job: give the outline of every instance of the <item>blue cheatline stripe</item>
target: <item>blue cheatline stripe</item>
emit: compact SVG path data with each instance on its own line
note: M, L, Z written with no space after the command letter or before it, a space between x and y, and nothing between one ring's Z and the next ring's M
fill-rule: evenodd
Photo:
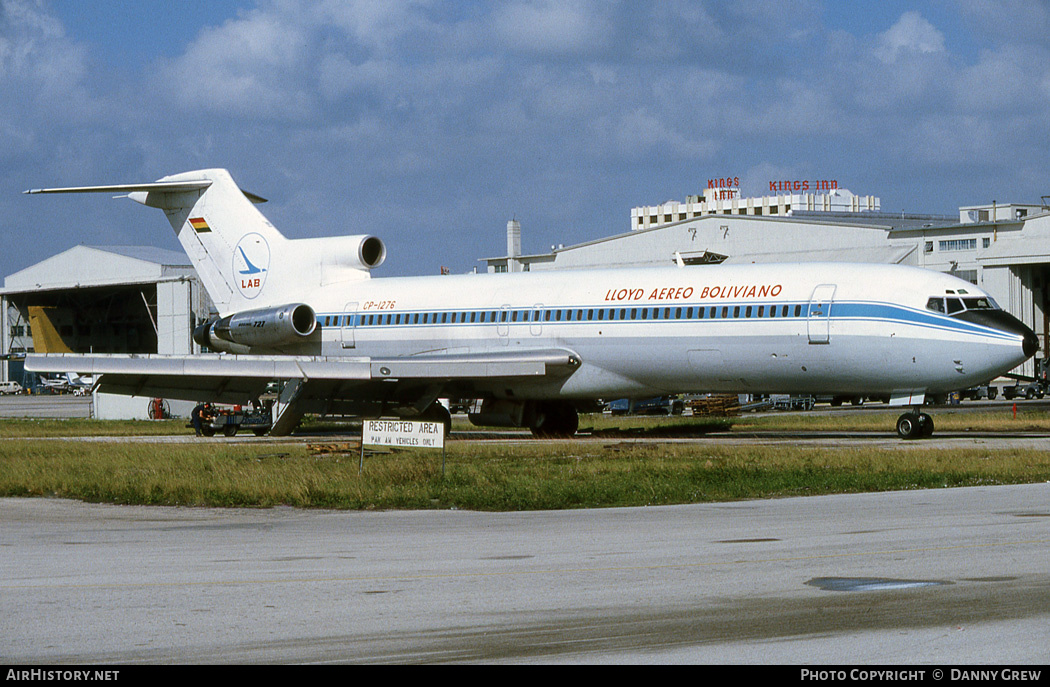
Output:
M897 322L938 329L944 331L953 331L1008 340L1016 339L1017 335L997 329L926 310L920 310L889 303L857 302L833 303L833 313L834 319L850 320L887 321Z
M569 324L599 324L607 322L685 322L696 323L746 320L750 322L776 322L786 320L807 320L811 303L807 302L732 302L662 306L636 306L632 307L580 306L569 308L538 308L530 307L440 310L384 311L351 314L339 313L320 314L318 318L322 326L373 329L392 327L465 327L482 325ZM894 322L944 331L951 331L1005 340L1017 339L1014 334L930 311L911 308L888 302L832 301L829 317L834 321ZM769 308L776 308L777 316L769 317Z

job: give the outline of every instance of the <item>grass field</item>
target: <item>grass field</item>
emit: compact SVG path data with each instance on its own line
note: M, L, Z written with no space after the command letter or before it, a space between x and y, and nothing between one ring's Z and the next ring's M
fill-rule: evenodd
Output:
M893 433L895 420L902 410L881 407L855 412L770 413L708 418L653 416L614 417L600 414L581 415L580 432L606 434L692 434L713 431L789 431L867 431ZM184 435L190 432L186 420L140 421L109 421L86 419L46 419L2 418L0 422L0 438L109 436L151 436ZM1050 412L1020 408L1015 417L1011 405L1004 403L1000 409L979 411L940 406L931 410L937 429L947 431L1050 431ZM304 424L304 433L344 432L359 434L360 424L324 421L313 419ZM475 430L464 418L454 419L454 430Z
M366 455L364 470L359 472L359 452L348 438L319 450L317 438L283 443L68 441L53 437L186 434L185 422L110 423L87 420L0 420L0 496L55 496L96 502L203 506L336 508L340 509L453 508L480 510L522 510L656 505L820 494L1050 481L1050 450L942 450L911 447L908 451L876 448L834 449L773 446L710 446L658 440L711 431L815 430L891 432L896 413L867 411L858 413L773 415L702 421L691 418L582 418L581 426L600 441L494 443L449 440L444 475L440 453L404 452ZM937 428L961 431L1049 430L1050 422L1038 415L1012 417L1012 412L941 412L936 413ZM641 443L617 441L623 436L655 439ZM318 422L312 430L322 432L332 429Z

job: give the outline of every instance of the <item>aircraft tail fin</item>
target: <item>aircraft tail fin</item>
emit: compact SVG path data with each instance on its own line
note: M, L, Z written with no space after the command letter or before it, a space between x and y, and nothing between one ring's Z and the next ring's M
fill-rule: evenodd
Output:
M28 316L35 352L52 353L68 353L72 351L68 342L63 339L51 316L52 308L41 306L28 306Z
M132 200L164 211L184 250L188 256L221 315L247 309L271 305L279 299L266 298L276 289L266 289L270 278L272 256L282 254L286 238L255 208L255 204L265 200L241 190L225 169L210 169L164 177L154 186L128 193Z
M269 275L271 254L279 253L286 238L253 206L266 200L241 190L225 169L208 169L173 175L151 183L41 189L30 190L25 193L104 193L121 194L144 205L163 210L210 296L221 314L270 304L263 294Z
M152 183L29 190L25 193L64 193L91 192L123 194L141 204L163 210L221 317L232 313L284 304L306 297L315 287L335 282L367 278L369 270L382 263L387 252L381 240L372 236L345 236L320 239L287 240L254 206L265 199L240 189L225 169L207 169L172 175Z

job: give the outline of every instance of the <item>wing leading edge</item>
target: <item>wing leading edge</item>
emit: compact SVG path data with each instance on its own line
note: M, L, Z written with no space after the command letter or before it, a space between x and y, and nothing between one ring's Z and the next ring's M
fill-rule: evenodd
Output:
M402 386L432 385L439 382L468 382L475 380L535 378L569 374L580 366L580 359L573 352L563 349L533 349L529 350L461 353L438 353L383 359L363 357L339 358L296 356L221 355L51 354L31 354L26 357L25 369L34 372L75 372L96 376L98 391L120 394L243 404L257 398L272 380L298 380L324 389L329 398L361 398L363 388L379 383L392 390Z

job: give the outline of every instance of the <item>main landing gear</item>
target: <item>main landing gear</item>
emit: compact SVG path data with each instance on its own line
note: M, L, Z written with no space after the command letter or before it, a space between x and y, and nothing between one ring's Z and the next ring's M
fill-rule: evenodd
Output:
M444 436L448 437L451 431L452 420L450 410L436 400L430 407L418 416L421 421L434 422L441 422L444 426Z
M898 418L896 426L897 432L900 438L905 439L916 439L927 438L932 435L934 428L934 424L931 416L917 409L903 414Z
M570 403L562 401L540 402L536 408L533 421L530 425L530 430L535 437L542 438L569 438L575 434L579 426L579 420L576 408Z

